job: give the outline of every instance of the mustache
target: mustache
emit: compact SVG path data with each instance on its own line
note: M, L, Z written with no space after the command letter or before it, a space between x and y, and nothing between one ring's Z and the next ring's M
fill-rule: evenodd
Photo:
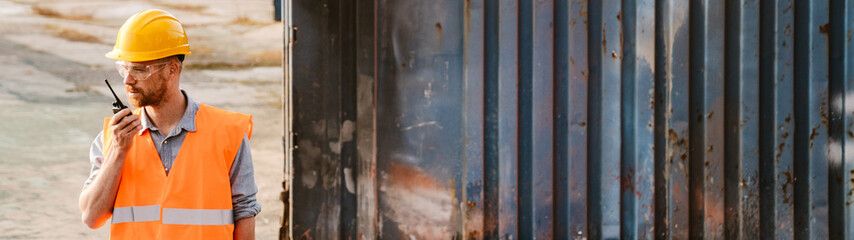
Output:
M125 85L125 91L128 92L141 92L141 90L128 85Z

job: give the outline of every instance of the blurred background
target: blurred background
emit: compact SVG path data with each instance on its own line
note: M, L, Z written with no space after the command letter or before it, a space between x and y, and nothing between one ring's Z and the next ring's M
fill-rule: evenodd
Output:
M283 205L279 199L284 165L281 141L282 131L282 23L275 21L274 1L267 0L219 1L115 1L102 0L63 1L0 0L0 121L0 239L108 239L109 224L97 230L90 230L81 222L77 198L91 167L88 154L90 145L100 130L103 118L112 115L110 103L114 101L103 81L107 78L114 86L121 86L121 79L115 69L114 61L103 56L113 48L118 30L127 18L145 9L156 8L168 11L180 20L189 36L192 55L187 57L181 81L182 86L194 100L217 107L253 115L255 126L251 144L262 211L256 219L256 234L258 239L273 239L278 237ZM127 99L123 91L117 91L122 99Z

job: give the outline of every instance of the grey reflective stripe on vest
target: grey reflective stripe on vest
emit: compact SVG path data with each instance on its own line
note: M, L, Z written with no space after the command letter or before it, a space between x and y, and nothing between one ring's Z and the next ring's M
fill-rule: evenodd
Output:
M113 209L112 222L114 224L118 223L131 222L139 222L156 221L160 219L160 205L152 205L148 206L143 206L121 207Z
M163 211L163 218L162 223L165 224L192 225L229 225L233 224L233 211L230 209L186 209L164 208Z

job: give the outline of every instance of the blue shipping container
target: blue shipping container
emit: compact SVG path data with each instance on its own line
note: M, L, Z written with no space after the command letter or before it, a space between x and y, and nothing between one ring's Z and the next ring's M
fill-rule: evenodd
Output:
M304 239L622 239L854 239L854 68L854 2L846 0L806 1L780 0L601 0L493 0L373 0L284 0L287 148L286 210L281 238Z

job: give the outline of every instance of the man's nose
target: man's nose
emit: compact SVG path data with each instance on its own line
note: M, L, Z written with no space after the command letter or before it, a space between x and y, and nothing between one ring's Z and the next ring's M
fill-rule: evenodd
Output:
M131 74L127 74L123 80L123 83L126 85L131 85L135 83L136 82L135 79L133 79Z

